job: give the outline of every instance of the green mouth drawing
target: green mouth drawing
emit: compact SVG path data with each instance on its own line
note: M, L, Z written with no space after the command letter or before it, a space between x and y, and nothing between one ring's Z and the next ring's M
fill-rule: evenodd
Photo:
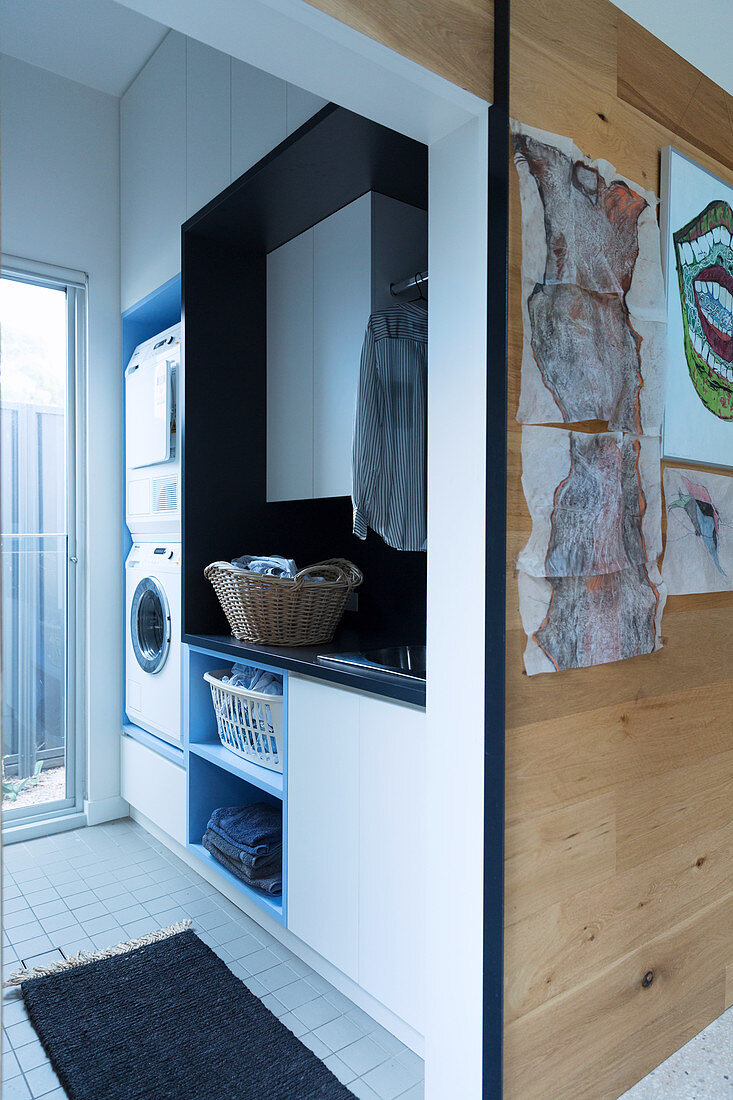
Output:
M728 203L718 199L708 205L701 213L673 235L684 329L685 353L691 380L700 399L708 410L723 420L733 420L733 211Z

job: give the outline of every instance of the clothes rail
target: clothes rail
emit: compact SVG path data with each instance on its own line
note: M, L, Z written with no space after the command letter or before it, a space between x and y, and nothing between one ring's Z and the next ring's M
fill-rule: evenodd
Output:
M415 288L419 290L426 286L429 278L428 271L420 272L401 281L390 284L390 292L394 297L408 290Z

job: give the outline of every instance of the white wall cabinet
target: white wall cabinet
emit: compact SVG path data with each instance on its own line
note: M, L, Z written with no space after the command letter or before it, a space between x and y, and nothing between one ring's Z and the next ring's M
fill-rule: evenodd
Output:
M120 104L121 206L121 274L123 311L180 271L180 227L186 216L186 37L171 31L122 98Z
M268 255L268 297L267 499L273 501L350 495L352 433L362 342L370 313L395 303L389 292L390 283L427 266L427 213L373 192L364 195ZM312 252L311 271L304 262L305 252ZM305 314L310 308L313 318L306 324ZM295 441L295 450L289 450L289 440Z
M422 709L291 675L289 701L288 826L288 928L414 1028L424 1034L425 908L427 863L425 786L426 720Z
M325 104L320 98L190 38L171 30L120 101L121 242L121 309L126 310L180 271L180 228L183 222L224 189Z
M190 217L231 182L231 97L230 92L231 60L229 56L194 39L188 39L186 45L186 217Z

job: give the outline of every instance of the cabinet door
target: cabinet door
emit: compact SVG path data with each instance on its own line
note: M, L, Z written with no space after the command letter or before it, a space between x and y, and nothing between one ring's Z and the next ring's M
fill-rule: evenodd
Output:
M288 747L288 928L351 978L358 979L359 809L359 698L357 694L290 675L289 682Z
M424 710L365 696L360 699L359 984L417 1030L424 1033L425 986L425 883L428 870L426 854L426 719Z
M313 231L309 230L269 254L267 262L267 501L313 498Z
M286 82L236 59L231 60L231 161L232 179L236 179L286 137Z
M326 105L327 101L293 84L287 84L286 100L287 104L287 135L291 134Z
M187 131L187 217L191 216L229 185L231 178L230 134L230 57L194 39L187 38L186 91Z
M123 310L134 304L180 271L180 227L186 216L186 39L172 30L122 98L120 107L121 179L121 277Z
M313 405L314 463L314 497L346 496L351 494L351 459L354 411L362 344L371 304L371 194L366 194L314 227L314 401Z

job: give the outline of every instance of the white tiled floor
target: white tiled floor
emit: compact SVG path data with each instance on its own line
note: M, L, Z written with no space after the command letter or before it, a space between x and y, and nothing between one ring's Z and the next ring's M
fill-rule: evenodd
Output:
M423 1061L277 941L144 830L129 820L4 847L4 874L3 976L7 976L22 961L38 966L43 957L105 947L190 916L195 930L259 998L362 1100L416 1100L423 1097ZM2 1100L26 1100L38 1097L59 1100L65 1096L26 1016L18 991L3 992Z

